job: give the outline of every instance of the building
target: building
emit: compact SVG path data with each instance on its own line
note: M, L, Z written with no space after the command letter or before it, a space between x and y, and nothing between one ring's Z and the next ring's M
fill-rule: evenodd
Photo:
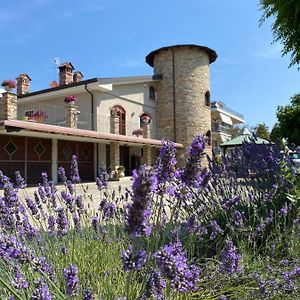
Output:
M0 101L0 153L0 170L12 177L14 170L20 170L22 175L30 182L37 182L41 171L47 171L52 180L57 181L57 167L64 166L68 173L72 154L77 154L82 180L93 180L102 167L114 171L123 164L127 176L141 163L153 164L162 138L171 139L177 143L179 164L183 161L187 149L195 134L200 133L207 135L211 139L212 121L210 97L210 80L209 65L217 59L216 52L209 48L193 44L164 47L153 51L146 56L146 62L154 68L153 75L121 78L95 78L84 80L83 74L75 69L70 61L59 65L59 83L52 82L49 89L31 92L30 87L31 78L25 73L17 77L17 95L10 92L4 93ZM65 103L64 99L69 95L77 97L76 103ZM211 142L207 152L211 155Z
M243 124L245 123L244 116L239 113L229 108L221 101L213 102L211 104L212 131L212 146L215 148L219 148L221 144L232 139L232 127L236 125Z

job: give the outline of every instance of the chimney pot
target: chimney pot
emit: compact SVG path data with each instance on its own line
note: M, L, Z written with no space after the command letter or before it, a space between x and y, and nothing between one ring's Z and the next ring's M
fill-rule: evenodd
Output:
M73 72L74 68L71 62L66 62L62 64L58 67L59 69L59 73L60 85L65 85L73 83Z
M82 73L79 71L75 71L73 75L73 81L74 83L82 81L83 76L84 77Z
M31 79L28 75L28 74L23 73L25 74L21 74L16 78L17 82L17 95L21 95L28 94L30 90L30 83Z

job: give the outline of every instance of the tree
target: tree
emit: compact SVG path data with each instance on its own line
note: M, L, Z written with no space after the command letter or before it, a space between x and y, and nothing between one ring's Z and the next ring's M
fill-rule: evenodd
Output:
M265 123L261 123L259 124L254 128L254 132L256 136L266 140L270 140L270 135L268 125L267 127Z
M280 148L284 149L283 137L281 133L279 123L275 123L271 131L270 136L270 140L276 144L280 146Z
M283 43L284 47L281 54L285 55L291 52L291 61L290 66L300 63L300 0L260 0L260 3L263 10L263 15L261 19L261 23L267 19L275 16L275 21L272 25L272 29L275 42L279 41Z
M279 131L281 135L282 136L287 139L289 145L290 144L294 144L299 146L300 144L300 92L292 97L291 98L291 104L284 106L278 106L277 111L277 117L279 125Z

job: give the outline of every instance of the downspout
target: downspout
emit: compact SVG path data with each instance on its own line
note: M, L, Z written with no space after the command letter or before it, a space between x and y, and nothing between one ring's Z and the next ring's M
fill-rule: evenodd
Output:
M91 96L91 129L93 132L95 128L94 127L94 118L95 120L94 111L94 95L91 91L87 89L87 83L85 83L85 89ZM97 142L96 153L97 151L96 156L96 168L97 172L96 172L98 176L99 165L98 163L99 159L98 155L99 155L98 151L99 147L99 145Z
M173 139L174 137L174 142L176 142L176 97L175 80L175 58L174 51L172 48L172 70L173 88L173 122L174 134Z

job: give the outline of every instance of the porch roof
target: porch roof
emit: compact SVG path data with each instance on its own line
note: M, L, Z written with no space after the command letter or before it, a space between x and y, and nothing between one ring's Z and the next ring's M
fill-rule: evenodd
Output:
M13 120L5 120L0 122L0 127L6 130L7 133L18 132L22 130L29 132L46 133L54 136L59 135L82 138L86 138L91 139L97 141L119 142L124 144L147 145L157 147L161 147L161 141L154 139L148 139L140 137L128 136L121 135L101 132L79 129L58 126L38 123L32 123L27 121ZM175 143L176 148L183 148L183 145L179 143ZM22 135L22 133L19 134Z

